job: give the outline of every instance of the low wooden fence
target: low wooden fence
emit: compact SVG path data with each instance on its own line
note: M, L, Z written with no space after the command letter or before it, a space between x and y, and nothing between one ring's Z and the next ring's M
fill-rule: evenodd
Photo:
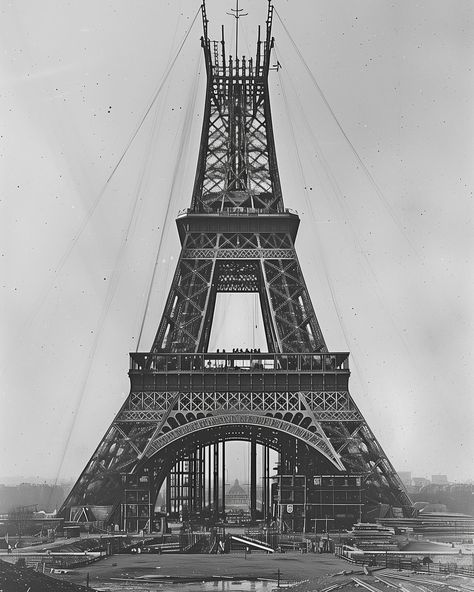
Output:
M411 556L406 553L388 552L381 552L373 553L352 548L337 545L335 549L335 555L353 563L362 564L375 567L385 567L392 569L413 571L431 573L457 574L461 575L474 576L474 556L471 554L454 554L450 557L436 553L422 552L417 553Z

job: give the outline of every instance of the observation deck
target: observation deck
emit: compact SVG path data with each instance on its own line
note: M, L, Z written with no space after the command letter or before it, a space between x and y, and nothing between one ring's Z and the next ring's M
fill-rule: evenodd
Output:
M213 391L251 391L255 392L274 391L334 391L347 390L350 372L347 352L291 354L243 352L228 352L185 353L131 353L129 374L133 391Z
M264 209L241 207L236 207L219 210L197 211L191 208L179 211L176 221L181 244L183 244L187 232L215 233L220 232L240 232L269 233L288 232L294 242L296 237L300 221L298 214L293 210L289 209L279 212L274 212Z

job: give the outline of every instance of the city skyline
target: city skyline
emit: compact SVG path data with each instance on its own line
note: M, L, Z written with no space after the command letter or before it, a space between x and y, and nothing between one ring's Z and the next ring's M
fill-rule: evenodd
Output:
M50 478L39 475L33 475L28 475L4 476L0 475L0 485L18 485L23 484L43 485L41 484L51 485L55 484L60 485L73 485L77 479L77 475L66 476L56 483L55 478ZM449 478L449 474L441 473L429 474L419 474L409 470L405 471L395 467L395 469L402 479L405 473L410 473L412 481L418 479L423 479L435 484L432 477L447 477L447 484L470 484L474 483L474 475L464 480L453 480ZM227 470L226 484L231 484L237 479L241 485L248 485L250 481L245 472L241 473Z

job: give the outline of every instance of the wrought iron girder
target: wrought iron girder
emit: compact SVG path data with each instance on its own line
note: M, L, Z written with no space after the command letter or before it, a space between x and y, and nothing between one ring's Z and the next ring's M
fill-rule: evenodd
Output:
M113 505L121 491L121 479L120 475L126 468L130 468L136 464L138 451L144 448L152 434L153 430L150 424L135 423L128 425L118 425L117 418L108 430L106 435L86 466L78 481L62 506L67 507L80 505L86 503L92 503L96 505Z
M291 238L286 232L271 232L255 233L235 232L231 233L225 232L188 232L183 241L183 249L188 250L200 249L207 250L217 249L222 250L230 250L234 249L246 250L257 253L259 248L264 254L266 259L277 260L280 258L267 256L274 250L281 250L281 252L291 252L295 260L296 255ZM256 254L256 258L261 257Z
M303 288L302 286L292 286L291 292L286 281L288 276L284 272L279 275L274 277L269 286L275 298L275 312L277 312L283 307L288 304L292 305L295 304L295 300L301 295ZM280 284L275 283L280 281ZM282 277L284 281L281 281Z
M296 261L282 263L280 260L267 260L265 263L265 267L267 271L268 280L270 285L278 281L281 276L285 276L285 280L287 278L292 279L292 283L285 282L286 291L292 284L299 287L301 278L296 265Z
M197 351L203 330L203 314L206 309L215 262L207 260L186 260L180 257L173 285L167 300L164 314L155 339L154 350L163 348L167 348L171 351L180 344L186 344L190 351Z
M310 302L309 298L303 297L306 291L306 287L296 257L292 260L265 260L263 267L273 317L278 329L278 334L283 351L312 351L326 348L320 328ZM312 333L307 332L309 326Z
M353 405L348 391L277 391L262 392L244 391L216 391L204 392L200 391L178 392L168 392L132 393L133 402L128 405L125 411L159 411L163 417L173 409L178 412L206 413L211 412L218 413L227 410L284 413L289 411L296 412L309 410L319 419L319 413L324 417L324 421L341 422L340 417L352 417L352 422L362 420L362 416ZM346 427L339 427L340 431L344 429L344 438L352 437ZM120 421L124 411L117 417Z
M324 413L330 419L333 412L332 420L336 419L336 414L343 413L348 417L353 417L352 421L362 420L362 416L357 408L353 404L352 399L348 391L321 391L317 392L309 391L304 393L309 406L315 413Z
M162 414L157 411L133 411L127 410L123 412L119 422L134 422L132 423L141 422L153 422L155 423L160 421Z
M320 367L310 360L310 369L303 367L304 356L296 359L300 372L291 371L288 353L299 352L313 356L328 351L296 256L293 243L300 220L284 210L274 143L267 78L272 40L270 35L273 6L269 3L264 62L261 66L259 48L256 68L244 61L219 65L215 44L213 65L204 7L204 47L208 79L199 156L190 213L177 222L183 247L152 349L130 371L133 389L62 508L91 503L117 506L122 488L121 472L153 471L153 495L179 458L190 458L197 446L236 438L261 442L280 451L283 467L307 471L331 463L338 471L365 475L369 498L388 500L409 509L410 502L396 473L347 390L348 367L333 368L320 358ZM190 354L198 361L207 351L216 297L218 291L259 293L268 351L276 352L274 369L261 370L249 365L248 372L233 372L227 364L220 371L229 375L219 381L194 362L174 367L163 352L173 359ZM313 388L322 390L296 390L302 388Z
M138 411L146 410L159 411L164 411L168 410L176 396L176 393L160 392L135 392L133 390L130 394L126 404L123 410Z
M209 433L213 428L228 425L246 425L269 429L287 434L301 440L316 450L328 459L338 470L344 470L344 466L331 444L322 431L310 431L293 423L266 415L238 413L229 413L209 416L178 426L172 430L156 436L147 449L147 457L150 458L176 441L190 436L195 437L200 432Z
M386 491L384 495L385 500L390 499L392 504L405 508L407 513L410 513L411 503L396 472L370 430L362 415L360 421L355 423L329 422L324 421L322 425L330 440L341 455L342 461L351 472L364 474L366 485L373 492L369 497L379 495L374 492L382 490Z
M252 264L251 268L244 267L231 257L226 265L220 264L217 270L217 277L211 276L210 267L203 267L203 260L184 260L185 252L180 260L183 270L178 280L176 290L179 299L175 305L176 313L165 315L173 328L179 324L182 332L186 339L178 339L173 337L172 341L199 342L199 336L194 334L201 326L200 322L212 284L219 291L258 291L260 283L257 267ZM274 288L270 292L271 298L270 303L281 334L280 338L283 343L288 344L293 341L297 344L296 349L301 350L301 344L309 341L309 337L304 325L310 323L314 325L314 318L309 315L305 317L300 305L291 303L291 298L295 299L301 295L304 285L292 286L293 293L288 286L288 279L294 283L295 275L288 273L288 269L297 270L294 259L289 259L280 278L275 275L273 279ZM275 295L282 294L278 279L286 290L286 302L279 302ZM293 351L296 346L288 346L287 351ZM191 314L189 307L195 309L195 314ZM281 268L283 267L282 260L278 260ZM184 307L183 302L188 302L187 308ZM261 253L266 263L265 253ZM196 282L196 276L202 281ZM281 332L286 325L287 330ZM244 236L244 246L247 239ZM199 274L199 269L205 270ZM292 254L296 257L293 250ZM172 297L169 302L173 301Z
M278 318L281 324L281 336L282 342L288 343L291 337L295 337L295 342L299 344L300 340L301 334L304 329L310 322L311 318L303 318L299 320L295 317L297 316L294 312L290 310L287 315L283 316L281 312L276 314L278 314ZM282 328L286 325L288 330L284 333Z
M261 233L259 236L260 242L260 246L265 249L270 248L276 248L293 249L293 243L288 233Z
M294 258L294 250L290 249L233 249L184 249L182 258L185 259L246 259L263 259L267 257L285 259L290 259Z
M222 208L239 206L232 198L226 201L223 195L229 190L250 190L254 198L253 207L282 211L283 207L279 185L279 179L270 165L270 153L274 154L274 149L269 151L269 142L273 142L273 136L268 134L268 93L263 82L250 77L231 79L224 79L214 76L208 85L206 100L207 121L204 122L200 157L203 167L196 182L193 198L193 206L195 210L206 211L209 207L213 210L220 201Z
M399 490L404 501L403 505L405 506L412 505L406 493L402 482L397 473L388 459L380 445L365 421L363 426L359 433L361 438L364 442L370 452L373 452L377 459L373 467L373 471L378 470L380 476L384 478L388 486L393 490Z
M217 247L218 235L219 234L215 233L189 232L186 236L184 241L183 248L190 249L211 249Z
M297 299L301 294L301 289L293 291L292 295L283 292L284 285L277 288L275 285L269 286L273 298L274 310L277 315L284 311L285 307L290 315L294 313L295 306L298 306L293 299L293 298ZM283 320L286 316L281 315Z
M206 261L195 260L192 265L186 261L182 261L181 276L182 280L178 286L182 293L187 296L189 295L193 296L201 292L202 292L204 286L206 286L209 278L210 264ZM191 278L195 281L196 277L201 280L201 284L193 282L189 283L185 282ZM192 293L192 288L196 287L196 291ZM182 287L186 285L186 292Z
M227 233L219 235L219 249L236 249L234 248L243 249L248 249L253 250L258 248L258 235L254 233Z

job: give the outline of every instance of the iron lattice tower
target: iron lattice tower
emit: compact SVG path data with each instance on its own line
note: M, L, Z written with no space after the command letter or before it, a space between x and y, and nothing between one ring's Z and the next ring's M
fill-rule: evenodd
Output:
M356 477L364 494L357 513L346 494L346 505L331 512L346 513L346 523L369 515L376 507L397 508L405 515L412 514L412 505L400 480L349 393L348 353L329 353L306 287L294 246L300 218L284 207L276 158L268 85L273 39L271 35L273 7L270 1L263 41L259 27L255 60L227 55L223 28L221 41L210 41L205 5L202 10L204 32L201 39L207 72L205 111L191 207L176 218L182 249L159 327L150 352L131 354L130 394L63 505L61 513L71 521L92 516L133 529L151 528L156 495L165 489L168 514L199 516L207 510L225 518L224 486L220 475L225 464L225 441L250 440L252 449L251 510L256 517L255 448L262 445L265 484L261 502L263 517L270 519L275 510L275 492L270 493L268 449L279 452L279 475L304 475L323 498L321 475L345 478ZM216 295L221 292L258 292L268 352L208 352ZM313 510L304 507L303 514L316 521L323 507L313 503Z

